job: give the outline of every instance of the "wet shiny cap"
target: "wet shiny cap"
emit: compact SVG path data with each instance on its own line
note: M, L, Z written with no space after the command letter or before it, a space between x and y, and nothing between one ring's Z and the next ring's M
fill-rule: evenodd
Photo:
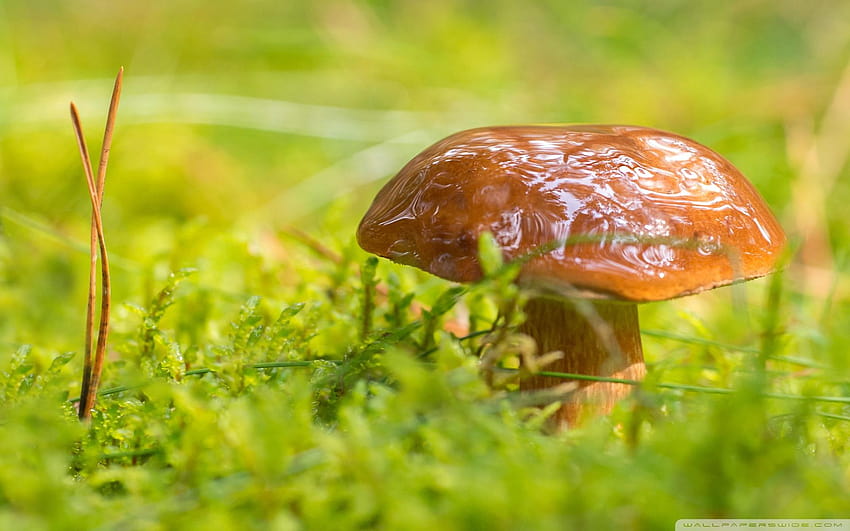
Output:
M454 281L474 281L482 275L477 256L477 240L485 230L493 234L507 260L526 258L519 276L519 283L560 294L633 301L648 301L668 299L767 274L773 270L786 240L782 229L755 189L732 164L700 143L674 134L635 126L583 125L575 126L522 126L481 128L458 132L418 154L380 191L358 227L357 238L364 250Z

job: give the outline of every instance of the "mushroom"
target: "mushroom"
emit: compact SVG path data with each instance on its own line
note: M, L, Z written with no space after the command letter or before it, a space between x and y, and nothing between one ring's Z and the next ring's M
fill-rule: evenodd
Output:
M770 274L785 244L784 232L756 190L732 164L712 150L683 136L644 127L616 125L578 125L574 126L518 126L479 128L453 134L420 153L380 190L358 228L357 239L364 250L453 281L470 282L483 276L477 254L479 235L491 232L506 260L524 259L516 280L532 294L525 307L526 319L518 330L536 339L539 352L561 352L564 356L547 367L547 371L637 380L645 375L636 304L671 299ZM559 424L573 425L588 412L606 413L631 390L628 384L579 380L579 389L567 398L553 420ZM565 379L536 375L521 381L521 389L539 390L563 383Z

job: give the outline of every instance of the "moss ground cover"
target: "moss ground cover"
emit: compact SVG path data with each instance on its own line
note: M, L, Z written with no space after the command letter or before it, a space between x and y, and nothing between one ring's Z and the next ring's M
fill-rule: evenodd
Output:
M6 1L0 4L0 528L559 529L670 529L678 517L846 517L850 512L850 286L847 275L850 234L842 208L848 198L850 7L843 2L656 3L649 7L626 2L325 2L202 4L186 0L161 5ZM377 188L415 152L451 131L494 123L585 122L640 123L687 134L728 157L754 182L794 241L786 270L774 278L640 308L649 377L613 414L556 436L542 433L548 408L533 408L511 383L516 374L491 362L520 350L508 333L521 318L522 297L497 266L486 281L463 288L404 267L368 258L353 242L356 223ZM93 141L105 116L112 76L120 64L127 69L103 208L114 282L112 328L100 399L90 424L76 421L87 282L90 207L67 115L68 99L80 106Z

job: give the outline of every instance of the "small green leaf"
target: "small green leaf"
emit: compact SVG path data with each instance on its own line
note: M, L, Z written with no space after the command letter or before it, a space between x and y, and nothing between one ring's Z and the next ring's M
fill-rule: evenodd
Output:
M126 302L122 305L130 311L138 316L143 317L146 315L147 311L143 306L134 303Z
M29 373L32 370L33 366L32 364L23 364L18 366L14 369L13 374L20 375Z
M47 372L53 372L58 371L61 367L65 365L69 362L74 358L75 354L74 352L68 352L59 355L55 357L52 361L50 366Z
M277 322L281 323L289 320L300 312L304 307L304 303L297 303L286 307L281 312L277 320Z
M452 309L457 303L460 297L466 290L466 288L462 286L453 286L441 294L428 313L429 317L435 317L443 315Z
M493 275L503 266L504 262L502 250L492 233L485 231L479 235L478 242L478 247L479 259L482 270L486 276Z

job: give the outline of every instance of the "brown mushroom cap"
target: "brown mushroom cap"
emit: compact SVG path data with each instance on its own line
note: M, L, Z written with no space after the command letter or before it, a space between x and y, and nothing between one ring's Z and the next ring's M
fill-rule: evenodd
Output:
M636 126L581 125L577 126L522 126L481 128L459 132L431 146L408 163L378 194L357 230L358 241L365 250L455 281L474 281L482 276L477 257L477 239L482 232L492 232L507 261L539 252L522 266L519 282L568 294L580 291L584 296L632 301L664 300L767 274L773 270L786 239L782 229L755 189L730 162L706 147L679 135Z

